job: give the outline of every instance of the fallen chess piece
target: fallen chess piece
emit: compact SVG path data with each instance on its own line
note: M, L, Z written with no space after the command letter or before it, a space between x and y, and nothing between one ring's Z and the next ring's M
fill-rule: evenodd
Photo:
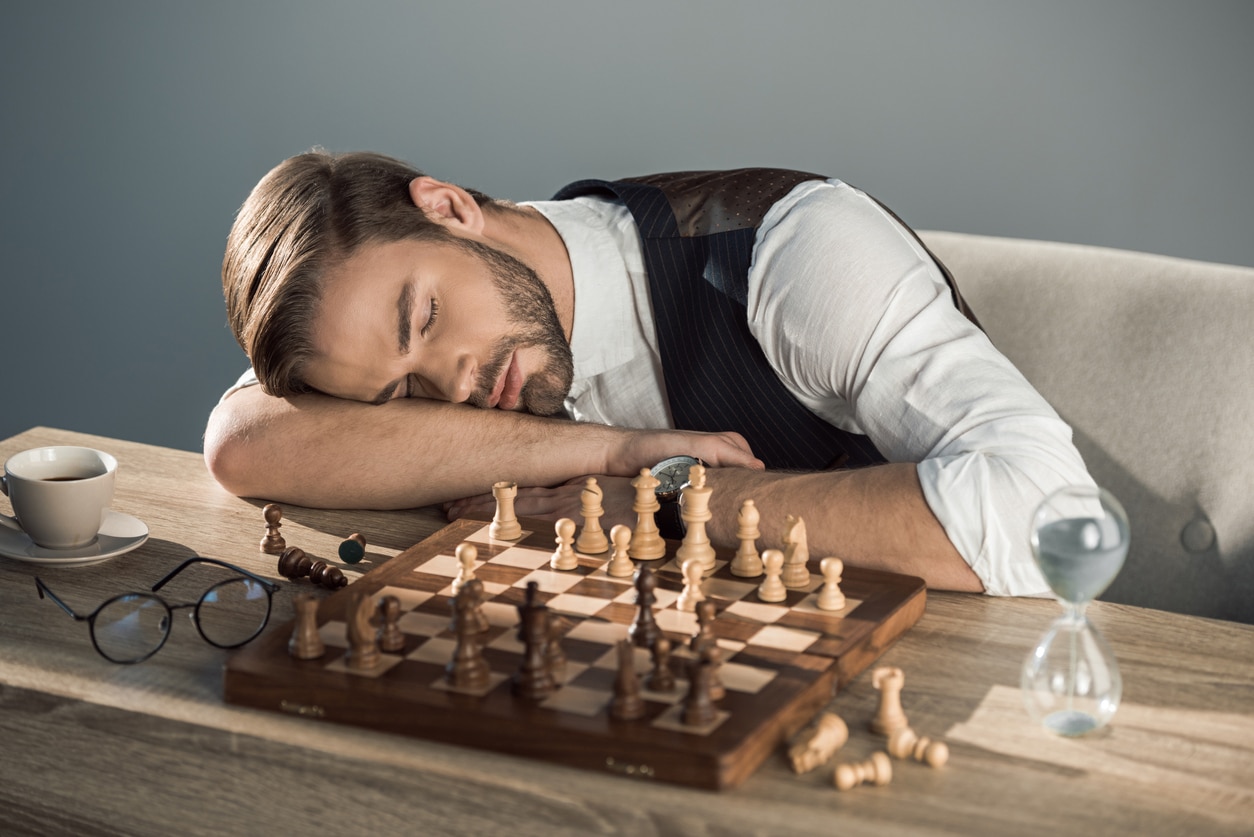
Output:
M892 765L888 755L881 751L875 751L867 761L860 763L846 763L838 765L834 771L833 780L838 790L846 791L865 783L881 786L888 784L892 778Z
M847 741L849 734L847 724L837 715L830 712L823 712L817 722L807 729L797 738L789 749L788 754L794 772L800 774L805 773L827 762Z
M364 536L359 533L353 533L339 545L338 554L341 560L346 563L353 564L359 563L364 558L366 545L366 540Z
M347 586L348 580L338 568L321 561L313 561L298 546L285 549L279 559L277 568L280 574L289 579L308 577L312 583L330 590L334 590Z
M911 728L907 727L898 730L890 735L887 747L888 752L897 759L911 758L934 768L942 767L948 762L949 752L947 745L941 741L934 741L928 737L920 737Z

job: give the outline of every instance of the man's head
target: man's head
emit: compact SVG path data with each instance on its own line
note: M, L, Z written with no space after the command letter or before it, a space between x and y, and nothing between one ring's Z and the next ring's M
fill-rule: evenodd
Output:
M462 201L464 213L510 211L482 194L435 181L407 164L379 154L310 152L286 160L263 178L242 206L229 236L223 266L223 282L229 322L267 393L283 397L316 390L344 398L374 402L409 395L550 413L558 410L572 377L570 352L546 286L531 268L460 225L450 202Z

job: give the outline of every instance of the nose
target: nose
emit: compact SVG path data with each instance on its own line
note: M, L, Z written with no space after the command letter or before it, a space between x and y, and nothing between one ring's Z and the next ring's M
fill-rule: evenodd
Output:
M417 372L424 392L428 397L455 403L465 403L474 392L477 364L469 354L461 354L455 357L445 357L441 363L433 364Z

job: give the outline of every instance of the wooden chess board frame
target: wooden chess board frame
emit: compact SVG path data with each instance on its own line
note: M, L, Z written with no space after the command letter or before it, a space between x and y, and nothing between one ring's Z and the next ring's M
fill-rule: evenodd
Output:
M477 538L481 561L510 547L550 553L554 550L553 524L521 518L525 536L518 542L488 541L485 521L462 518L320 601L317 623L329 639L325 656L304 662L287 653L295 621L273 626L226 662L223 699L229 703L549 761L569 766L712 789L736 788L821 710L843 686L869 666L922 616L927 596L922 579L846 566L841 586L851 605L833 615L813 608L814 590L821 586L817 558L811 558L812 583L808 591L791 591L784 623L814 636L802 652L735 641L761 629L759 623L744 615L759 607L756 592L721 598L716 590L746 587L727 572L730 550L718 550L719 568L711 579L735 580L708 594L720 608L714 631L731 650L730 662L757 684L750 688L729 685L714 728L694 732L662 721L676 716L685 688L663 703L645 691L650 713L639 721L615 721L607 711L573 712L525 701L512 695L507 676L496 676L486 694L458 693L442 681L444 659L416 662L420 642L441 642L451 650L453 633L444 625L414 636L386 669L368 676L347 671L341 659L347 642L338 640L352 594L379 595L399 589L423 591L426 624L449 613L447 583L453 580L421 571L432 560L446 567L458 544ZM613 642L599 645L571 637L624 630L635 617L634 589L627 578L610 592L624 592L593 617L557 612L570 628L563 646L584 681L604 685L606 704L614 677ZM671 562L677 543L668 543L668 557L647 563L658 568L659 618L667 598L672 609L683 578ZM509 675L523 655L487 649L494 675ZM523 601L523 585L513 585L492 596L500 615ZM580 557L581 573L594 573L608 562L609 554ZM675 620L658 620L678 650L690 633L672 631ZM637 671L649 671L648 651L637 648ZM594 589L609 583L602 570L600 583L593 575L582 582ZM503 648L513 641L513 628L498 629ZM682 679L682 651L678 651L672 667ZM534 572L553 572L545 565Z

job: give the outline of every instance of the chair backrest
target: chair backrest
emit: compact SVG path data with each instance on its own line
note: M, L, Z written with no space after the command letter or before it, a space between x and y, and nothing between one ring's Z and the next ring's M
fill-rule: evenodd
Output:
M1132 547L1124 569L1102 599L1206 616L1254 623L1254 269L1086 246L926 231L921 236L951 271L994 344L1013 362L1073 427L1075 442L1095 479L1119 498L1132 520Z

